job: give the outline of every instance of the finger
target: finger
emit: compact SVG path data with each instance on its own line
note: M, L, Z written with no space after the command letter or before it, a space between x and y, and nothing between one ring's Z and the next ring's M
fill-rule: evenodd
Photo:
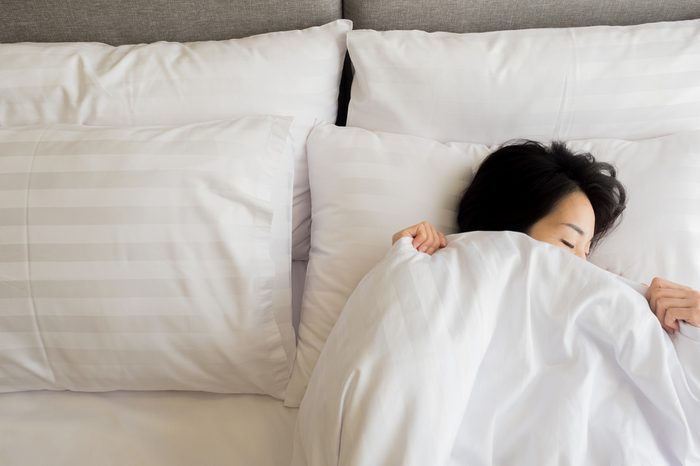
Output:
M429 225L429 229L431 236L431 241L427 246L426 253L431 255L440 248L440 233L436 230L434 226Z
M666 330L669 331L677 330L677 325L669 325L669 319L668 310L672 308L689 308L689 300L685 299L671 298L663 298L658 300L657 299L655 313ZM672 318L671 323L675 322Z
M687 323L697 327L700 327L700 308L696 307L694 307L689 309L689 313L687 317L683 318L682 320L686 321Z
M429 248L433 247L434 241L432 230L428 224L426 227L425 225L426 238L425 242L420 246L419 251L423 252L427 252Z
M435 248L437 249L445 246L444 242L445 238L444 235L433 226L432 228L433 230L433 234L435 241Z
M654 299L653 304L650 304L654 311L660 307L663 307L667 309L671 307L691 307L692 303L691 300L686 297L682 297L678 298L674 297L667 297L661 296Z
M425 226L419 223L416 227L416 233L413 241L413 245L418 251L422 245L427 239L427 232Z
M664 279L660 277L654 277L650 285L650 288L661 288L682 289L690 289L689 287Z
M686 309L685 313L692 315L692 304L691 300L686 298L682 299L674 298L662 298L657 301L655 313L664 328L668 331L678 330L678 325L673 324L675 321L672 316L668 316L669 309ZM672 325L669 325L669 321Z
M434 242L433 242L431 247L428 248L425 252L430 255L431 255L444 246L442 246L440 240L439 236L435 235L434 238Z
M447 241L445 235L434 227L433 226L434 233L436 240L437 244L436 245L436 250L442 248L446 247L447 243Z
M660 288L659 288L654 290L653 295L657 298L685 298L689 297L689 290L685 289Z
M655 314L661 325L668 333L672 330L671 328L666 326L665 323L665 319L666 309L662 307L659 307L655 312Z
M652 310L655 310L657 305L657 301L662 298L685 298L688 294L688 290L683 290L667 288L650 288L647 292L647 299L649 303Z
M687 321L691 321L693 317L692 309L688 308L669 308L666 313L664 318L664 322L667 327L671 328L676 331L679 331L679 327L678 320Z

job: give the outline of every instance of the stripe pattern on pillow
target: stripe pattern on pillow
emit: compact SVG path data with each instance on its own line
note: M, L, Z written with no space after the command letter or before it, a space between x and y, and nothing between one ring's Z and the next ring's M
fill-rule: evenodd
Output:
M295 343L291 323L290 234L293 163L288 137L290 118L251 117L231 122L223 121L176 127L140 127L118 128L66 126L0 129L0 391L40 389L102 390L196 390L226 393L264 393L282 398L294 357Z
M337 20L324 25L300 30L276 32L237 39L183 43L169 42L115 46L98 43L30 43L0 44L0 126L52 124L123 125L173 125L257 115L293 115L292 137L295 159L293 254L295 259L308 260L310 217L310 203L306 159L306 137L317 122L335 123L341 73L346 52L346 35L353 25L349 20Z

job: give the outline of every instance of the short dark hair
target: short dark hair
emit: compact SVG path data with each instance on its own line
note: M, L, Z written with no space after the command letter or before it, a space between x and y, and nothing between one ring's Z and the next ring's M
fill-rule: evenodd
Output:
M506 230L527 233L536 222L550 213L559 201L572 192L581 191L589 198L595 214L595 228L592 245L596 244L613 226L625 208L627 195L623 186L616 177L616 169L610 164L596 161L590 153L572 153L563 142L555 141L549 147L532 140L520 140L504 144L485 159L464 193L460 203L457 220L460 232L481 230L494 231Z

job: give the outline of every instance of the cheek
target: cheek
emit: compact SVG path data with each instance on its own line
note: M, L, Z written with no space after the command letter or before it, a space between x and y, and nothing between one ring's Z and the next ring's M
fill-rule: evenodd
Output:
M553 235L536 228L534 228L527 234L533 239L559 247L564 246L561 242L555 239Z
M527 233L530 237L536 240L554 245L557 245L557 241L554 234L549 229L536 225ZM561 245L560 241L558 245Z

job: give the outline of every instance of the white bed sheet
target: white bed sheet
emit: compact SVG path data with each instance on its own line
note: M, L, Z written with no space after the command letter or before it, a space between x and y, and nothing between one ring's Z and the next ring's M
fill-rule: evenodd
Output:
M288 465L291 458L293 432L297 409L284 407L281 400L259 395L222 395L197 392L121 392L87 393L36 391L0 394L0 465L7 466L113 466L118 465L141 466L191 466L195 465L218 466L273 466Z
M267 396L247 395L223 395L195 392L129 392L79 393L63 391L35 391L0 394L0 466L78 466L82 465L101 466L127 465L132 466L190 466L194 465L259 466L287 466L291 460L292 442L297 409L284 407L282 401ZM297 329L307 261L293 261L292 269L294 322Z

